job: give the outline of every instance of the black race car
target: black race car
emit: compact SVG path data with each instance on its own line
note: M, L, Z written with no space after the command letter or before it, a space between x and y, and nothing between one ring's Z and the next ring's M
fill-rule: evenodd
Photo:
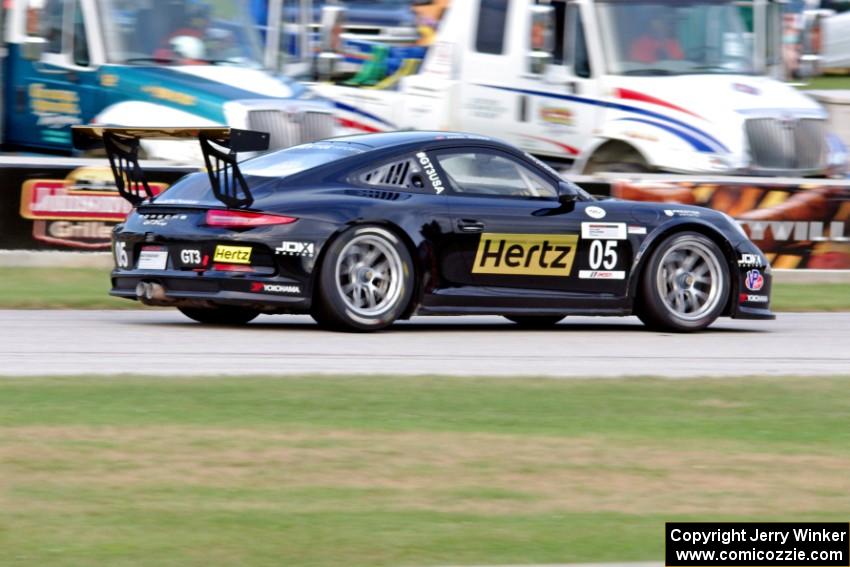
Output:
M201 323L230 324L247 322L261 313L308 313L327 328L364 331L381 329L412 315L497 314L528 328L552 325L567 315L636 315L650 327L680 331L703 330L719 316L769 320L770 269L763 254L728 215L708 209L682 205L596 199L531 156L501 142L477 136L439 132L404 132L351 136L302 145L237 162L236 152L255 152L267 148L268 134L223 128L177 129L75 128L73 136L81 149L104 143L120 193L136 208L114 232L114 267L111 294L153 305L171 305ZM152 195L138 160L141 138L198 138L208 171L188 175L160 195Z

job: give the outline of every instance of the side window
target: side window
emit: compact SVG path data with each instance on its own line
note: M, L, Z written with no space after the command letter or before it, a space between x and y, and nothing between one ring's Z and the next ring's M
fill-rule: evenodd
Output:
M569 39L565 37L566 31L566 2L562 1L556 1L551 4L555 11L554 42L554 51L552 55L552 63L556 65L563 65L567 61L565 53L566 49L566 43Z
M574 29L575 37L573 64L574 72L576 76L584 78L589 78L592 73L585 34L584 23L578 5L574 5L573 9L575 25Z
M73 59L75 64L81 66L88 66L90 61L85 23L80 2L76 2L74 13L73 44Z
M27 34L32 37L39 37L45 40L45 46L44 53L62 54L63 46L64 12L65 0L28 0L27 6L26 23Z
M476 51L483 53L496 54L503 54L504 40L506 25L508 5L508 0L480 0L480 8L476 38Z
M571 4L566 11L566 17L564 37L564 61L572 67L573 74L578 77L587 78L591 76L591 70L584 28L584 24L581 16L579 4Z
M425 178L419 162L411 156L406 158L399 158L375 168L364 171L356 175L357 181L361 184L378 188L391 188L419 192L425 192Z
M446 152L438 155L437 160L451 182L455 191L462 194L488 195L505 197L542 198L553 199L557 197L557 187L523 164L511 158L484 150L474 152Z

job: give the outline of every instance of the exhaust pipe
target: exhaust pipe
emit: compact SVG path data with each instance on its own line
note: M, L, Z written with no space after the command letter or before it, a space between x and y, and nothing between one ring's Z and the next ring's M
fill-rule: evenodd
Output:
M139 300L146 305L163 306L173 305L175 301L167 297L165 289L162 285L156 282L139 282L136 287L136 295Z

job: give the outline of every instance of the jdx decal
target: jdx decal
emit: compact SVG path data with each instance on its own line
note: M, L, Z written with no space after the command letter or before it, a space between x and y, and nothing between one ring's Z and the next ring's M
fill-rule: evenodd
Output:
M428 178L434 190L437 194L441 194L444 190L444 185L437 172L436 169L430 159L425 152L418 152L416 156L423 168L424 172Z
M575 255L578 235L552 235L483 233L481 237L473 267L473 273L512 275L558 276L565 277L570 276Z

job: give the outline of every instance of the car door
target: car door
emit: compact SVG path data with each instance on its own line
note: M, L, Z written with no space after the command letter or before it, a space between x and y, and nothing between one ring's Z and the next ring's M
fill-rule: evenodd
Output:
M89 122L97 110L98 85L97 74L90 57L86 26L80 2L75 0L28 0L26 30L28 41L34 44L41 40L43 51L35 61L18 57L14 66L15 98L16 111L10 115L9 141L14 144L51 150L72 151L70 126Z
M620 295L624 293L627 269L632 257L626 221L614 222L615 218L606 219L605 204L592 201L560 202L558 198L560 179L530 160L492 148L466 146L433 152L432 159L438 164L450 191L449 210L462 268L457 276L459 284L484 289L507 291L532 291L527 299L535 298L545 304L547 299L603 292Z

